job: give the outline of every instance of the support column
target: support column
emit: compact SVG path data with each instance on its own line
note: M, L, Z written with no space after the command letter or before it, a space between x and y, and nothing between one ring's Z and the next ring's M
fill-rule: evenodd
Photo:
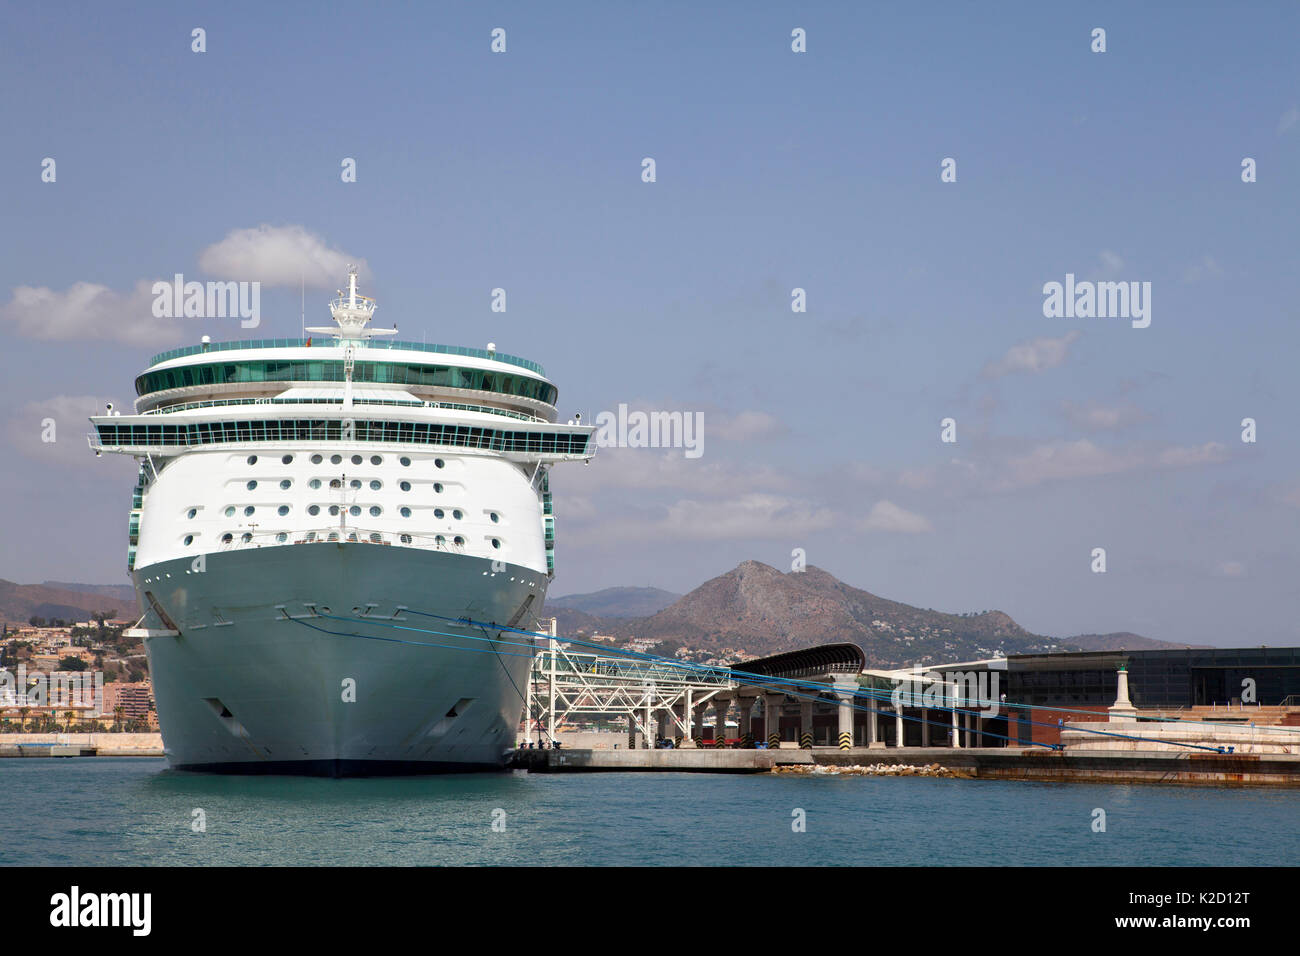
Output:
M779 748L781 740L780 729L780 716L785 694L766 694L765 699L765 728L767 739L767 746L771 749Z
M903 707L901 703L896 708L896 746L900 748L905 747L905 733L903 713Z
M752 730L752 711L758 695L752 694L742 694L738 693L735 700L738 711L739 735L741 739L741 747L747 749L754 749L754 740Z
M813 701L805 698L800 701L800 724L799 743L800 749L811 750L813 745L813 736L812 719Z
M683 744L683 740L686 735L685 726L688 712L683 702L678 702L672 706L672 725L671 730L674 749L680 749Z
M952 730L951 728L952 742L951 744L954 749L961 749L962 746L960 734L959 715L958 684L954 681L952 688L951 702L952 706Z
M868 748L873 749L883 749L885 745L881 733L879 718L879 713L882 703L875 694L875 683L873 678L872 688L874 692L869 699L868 726Z
M695 734L696 721L695 708L693 704L693 688L687 687L685 691L683 710L685 721L685 728L683 738L679 745L687 749L694 749L697 745Z
M921 712L921 745L928 748L930 745L930 733L929 712L927 708L922 707Z
M731 701L729 697L716 696L713 701L716 715L714 725L715 729L714 733L715 747L720 749L726 747L726 714L729 709Z
M836 678L833 682L836 696L839 702L838 709L838 745L840 750L850 750L854 743L854 715L853 706L858 685L857 675L850 677L844 677Z
M693 721L693 746L697 748L703 747L703 731L705 723L705 713L709 706L709 701L704 703L695 705L695 715Z

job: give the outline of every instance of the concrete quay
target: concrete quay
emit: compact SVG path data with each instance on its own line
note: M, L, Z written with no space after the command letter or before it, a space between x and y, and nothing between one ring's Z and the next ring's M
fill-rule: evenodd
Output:
M1228 786L1261 786L1300 787L1300 755L1093 752L1071 753L1033 748L856 748L846 750L826 748L807 750L686 749L680 750L522 750L512 753L509 767L540 773L629 771L644 772L768 773L782 766L809 765L830 768L880 764L922 767L937 764L957 777L985 780L1017 780L1047 782L1147 783Z

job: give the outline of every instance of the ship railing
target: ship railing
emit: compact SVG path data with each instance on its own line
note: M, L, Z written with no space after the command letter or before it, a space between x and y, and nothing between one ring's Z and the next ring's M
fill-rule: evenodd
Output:
M409 532L350 525L341 528L335 525L293 530L274 528L267 530L243 530L228 532L217 540L217 550L225 552L250 548L328 543L363 543L389 546L393 545L458 554L471 553L467 541L457 543L454 536L439 532Z
M521 367L545 377L545 371L539 363L513 355L476 348L401 341L368 341L365 347L369 349L394 349L483 358ZM281 348L299 348L308 346L308 339L294 338L289 339L250 340L223 342L181 347L158 354L151 359L150 367L172 359L211 352L252 349Z

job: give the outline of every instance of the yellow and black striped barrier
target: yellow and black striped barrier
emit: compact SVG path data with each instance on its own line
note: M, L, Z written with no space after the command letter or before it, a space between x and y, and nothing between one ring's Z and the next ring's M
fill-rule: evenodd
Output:
M839 735L839 749L843 750L847 750L851 749L852 743L852 734L849 732L841 732Z
M780 735L776 732L771 732L768 736L768 749L778 749L780 744Z
M813 735L809 732L803 732L800 737L800 749L812 749L813 745Z

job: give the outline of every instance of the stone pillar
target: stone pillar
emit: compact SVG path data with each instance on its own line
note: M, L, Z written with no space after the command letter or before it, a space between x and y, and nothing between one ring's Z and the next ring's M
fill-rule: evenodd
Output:
M952 686L952 694L951 698L952 708L952 727L951 731L952 739L952 747L955 749L961 749L960 725L959 723L960 717L958 709L959 705L958 692L958 686L955 681Z
M681 748L683 744L683 740L686 735L685 725L687 712L683 702L678 702L672 706L671 733L675 750Z
M713 701L715 709L714 738L716 748L724 748L726 744L726 714L729 709L731 701L729 697L715 696Z
M753 750L754 744L752 729L752 713L757 694L744 694L738 693L735 699L738 710L739 735L741 739L740 747Z
M905 746L905 733L903 713L904 708L901 704L896 707L896 743L897 747L901 748Z
M870 699L868 718L868 749L881 749L885 747L880 728L879 713L883 703L874 693Z
M765 699L765 728L768 747L772 749L779 748L781 739L780 732L780 716L785 694L766 694Z
M800 749L811 750L813 745L813 736L812 719L813 703L811 699L804 698L800 702L800 724L799 743Z
M703 703L694 705L695 714L693 720L693 743L687 746L693 746L698 748L703 746L703 730L705 723L705 712L710 705L708 701Z
M854 743L854 712L853 707L858 684L856 675L851 677L844 677L836 678L833 682L836 696L839 702L838 709L838 745L840 750L850 750Z
M921 712L921 745L928 748L930 745L930 735L929 712L927 708L922 707Z

